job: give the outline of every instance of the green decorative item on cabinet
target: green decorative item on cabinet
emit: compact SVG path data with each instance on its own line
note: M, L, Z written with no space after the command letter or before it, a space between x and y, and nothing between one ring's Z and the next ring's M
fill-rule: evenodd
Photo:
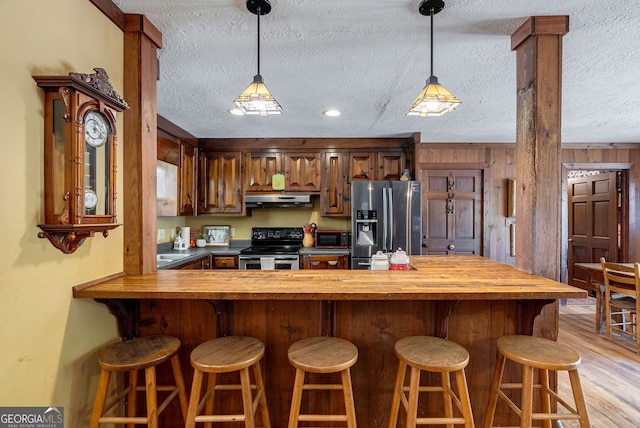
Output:
M278 173L272 175L272 188L275 190L284 190L285 188L285 176L282 174L278 172Z

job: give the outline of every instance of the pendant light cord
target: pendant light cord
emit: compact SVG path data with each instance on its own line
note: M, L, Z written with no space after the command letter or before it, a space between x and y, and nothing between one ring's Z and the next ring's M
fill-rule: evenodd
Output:
M431 69L430 71L430 75L433 76L433 55L434 57L433 49L434 51L433 44L433 19L435 12L433 7L431 7L430 12L430 22L431 20L430 27L430 65Z
M260 20L261 10L260 6L258 6L257 11L257 74L260 75Z

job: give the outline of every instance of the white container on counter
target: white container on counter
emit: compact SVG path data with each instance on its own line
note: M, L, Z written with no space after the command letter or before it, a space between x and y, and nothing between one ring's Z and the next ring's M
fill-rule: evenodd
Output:
M379 251L371 257L370 266L370 270L389 270L389 261L388 256L381 251Z

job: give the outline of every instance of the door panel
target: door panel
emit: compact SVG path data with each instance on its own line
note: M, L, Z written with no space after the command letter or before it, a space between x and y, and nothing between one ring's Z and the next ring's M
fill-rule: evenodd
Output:
M588 263L599 262L600 257L613 261L619 261L618 240L618 197L617 180L618 174L614 172L603 172L598 174L568 179L568 228L569 234L568 257L568 272L569 284L577 286L586 286L586 272L580 269L574 269L574 263Z
M473 254L482 255L482 241L481 237L482 223L482 170L432 170L427 172L426 185L423 191L423 198L426 202L425 207L426 221L423 221L424 235L428 237L422 241L426 247L422 253L434 255L441 254Z

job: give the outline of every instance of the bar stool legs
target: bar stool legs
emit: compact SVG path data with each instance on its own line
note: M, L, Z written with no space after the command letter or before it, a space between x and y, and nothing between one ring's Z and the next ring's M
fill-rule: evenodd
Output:
M191 363L194 369L193 381L186 421L186 428L194 428L197 422L205 422L205 427L209 428L213 422L232 422L243 421L246 428L256 428L255 415L259 407L261 413L261 417L264 428L271 427L260 363L265 351L264 344L256 338L239 336L227 336L211 340L197 346L191 354ZM216 391L233 391L241 390L243 414L234 414L214 415L214 399ZM217 384L217 374L239 372L240 384ZM201 400L202 385L206 374L208 377L205 395ZM251 369L253 372L255 384L251 384ZM200 413L204 407L204 413Z
M169 336L146 336L107 346L101 350L98 357L101 373L90 422L90 428L98 428L101 424L114 423L121 424L126 423L128 427L133 428L137 424L146 424L150 428L158 428L158 418L161 413L174 398L179 397L183 419L187 413L187 399L183 377L177 352L180 347L180 342L177 338ZM129 372L129 382L128 387L118 393L110 403L106 403L107 395L112 372ZM167 361L171 361L175 385L156 385L156 366ZM146 416L136 416L136 400L138 391L146 391ZM126 416L108 415L106 414L121 400L127 396ZM138 386L138 370L145 370L145 386ZM157 400L157 391L170 392L159 407Z
M463 424L467 428L474 428L473 417L464 368L469 364L469 354L463 347L453 342L441 338L426 336L414 336L401 339L396 342L395 349L400 362L395 383L389 420L388 428L396 428L400 404L402 403L407 414L406 428L414 428L418 425L445 425L450 428L457 424ZM418 418L418 400L420 392L441 392L444 400L444 417L426 417ZM441 373L441 386L420 386L420 379L421 371L437 372ZM450 373L454 373L458 395L452 389L450 379ZM410 367L409 385L405 386L406 370ZM454 404L460 413L462 417L454 417Z
M353 344L343 339L332 337L311 337L293 343L288 350L288 358L290 362L296 369L288 428L297 428L300 422L345 422L348 428L357 428L354 401L350 372L350 367L356 363L358 356L358 350ZM329 414L300 414L303 391L310 390L341 390L344 396L345 410L345 415ZM306 373L339 373L341 377L341 384L317 384L305 383Z
M528 336L506 336L498 339L497 343L498 351L498 356L491 386L484 428L492 428L496 407L499 399L504 401L520 418L522 427L531 427L533 421L543 421L544 428L551 428L553 420L579 420L581 428L589 428L590 424L587 407L581 385L578 369L581 363L580 356L572 349L551 340ZM549 387L549 374L550 370L556 371L563 370L568 372L575 404L575 408ZM522 383L503 383L502 378L507 359L522 365ZM522 397L520 406L516 405L504 391L511 389L522 389ZM534 413L533 408L533 388L539 389L542 406L542 413ZM570 413L551 413L551 407L552 399L567 409ZM539 383L534 385L534 372L537 368L539 375Z

